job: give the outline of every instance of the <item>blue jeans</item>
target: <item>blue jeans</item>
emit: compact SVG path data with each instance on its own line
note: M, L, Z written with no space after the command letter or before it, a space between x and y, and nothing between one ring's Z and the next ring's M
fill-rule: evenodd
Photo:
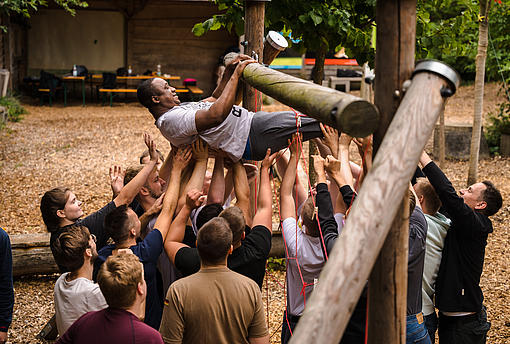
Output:
M417 314L408 316L406 318L406 344L411 344L415 343L424 344L431 344L430 338L424 324L423 318L421 313ZM421 324L418 320L418 318L421 318Z
M425 324L426 329L427 329L431 342L431 343L435 343L435 334L437 330L438 326L438 318L436 313L434 310L434 312L428 315L424 316Z

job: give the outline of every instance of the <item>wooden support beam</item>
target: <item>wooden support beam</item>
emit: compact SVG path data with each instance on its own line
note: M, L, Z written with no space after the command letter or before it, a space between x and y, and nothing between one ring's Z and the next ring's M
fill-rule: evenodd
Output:
M403 199L396 202L400 205L370 276L368 287L368 302L370 306L368 317L368 343L405 343L406 335L407 273L409 230L409 201L406 192ZM416 0L403 0L399 1L385 0L379 0L376 7L377 37L375 93L374 101L380 112L381 118L380 126L374 134L374 153L377 157L377 152L398 107L404 93L403 84L405 80L410 79L414 66L416 19ZM410 176L405 181L409 182Z
M364 137L374 132L379 124L379 115L376 107L369 102L358 97L315 84L309 81L297 78L263 66L259 64L249 64L244 70L243 77L246 82L260 91L297 110L354 137Z
M421 153L433 129L443 104L442 90L451 86L450 82L437 74L429 72L421 72L415 75L409 88L391 123L375 157L372 170L367 175L357 198L354 203L341 235L337 240L329 259L319 277L319 281L294 332L291 343L338 343L341 337L388 233L409 185L409 181L414 171ZM378 310L387 317L394 316L391 309ZM401 340L389 341L379 338L377 343L394 343ZM379 286L384 292L386 286Z

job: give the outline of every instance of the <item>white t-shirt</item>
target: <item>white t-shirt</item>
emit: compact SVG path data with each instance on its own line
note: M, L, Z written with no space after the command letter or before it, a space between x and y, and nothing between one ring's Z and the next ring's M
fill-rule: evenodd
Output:
M211 102L187 102L174 107L160 117L156 120L156 125L166 139L176 146L180 146L190 144L196 140L198 136L208 143L210 147L221 150L227 153L234 161L238 161L242 156L245 150L250 130L251 123L254 113L247 110L239 106L234 105L231 111L224 121L219 125L210 129L198 133L195 121L195 115L198 110L207 110L214 104Z
M98 285L91 280L81 277L68 282L66 279L68 272L61 275L55 283L54 292L54 301L56 317L56 322L59 335L62 336L73 323L84 314L88 312L101 310L109 306L108 305Z
M286 276L287 284L287 306L290 314L298 316L301 315L304 309L304 301L308 302L314 287L313 282L319 275L325 263L321 247L321 241L320 237L312 237L306 234L302 225L299 225L296 231L296 219L291 217L284 220L282 224L282 228L285 239L288 254L287 261L287 272ZM303 286L303 282L307 284L304 297L301 293ZM298 267L294 258L297 258L300 267Z

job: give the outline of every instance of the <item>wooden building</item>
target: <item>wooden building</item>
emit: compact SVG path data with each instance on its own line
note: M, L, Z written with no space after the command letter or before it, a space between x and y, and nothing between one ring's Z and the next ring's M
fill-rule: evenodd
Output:
M115 72L117 68L131 66L134 72L140 74L148 70L154 71L160 63L162 72L187 78L194 78L206 93L210 93L215 86L214 72L220 56L227 48L238 44L239 38L234 34L230 34L225 30L211 31L200 37L196 37L191 31L195 24L203 21L218 12L216 6L207 0L168 1L162 0L88 0L88 8L78 9L74 17L52 3L47 8L43 7L31 15L29 20L11 17L2 17L2 24L8 26L8 32L3 34L0 41L1 48L0 67L11 71L12 87L17 88L24 77L28 75L38 75L41 69L59 74L69 72L74 64L86 66L89 71L97 72L110 71Z

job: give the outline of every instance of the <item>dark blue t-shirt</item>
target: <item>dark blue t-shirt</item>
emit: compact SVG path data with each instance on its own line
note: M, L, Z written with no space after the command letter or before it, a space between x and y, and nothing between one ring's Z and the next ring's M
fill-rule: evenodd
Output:
M144 267L144 276L147 286L147 292L145 314L145 323L157 330L159 329L163 308L163 295L160 295L157 283L157 261L163 249L163 239L159 230L155 229L147 235L147 237L136 245L129 247L137 257L138 256ZM94 275L95 277L100 267L112 253L116 245L107 245L98 252L98 257L95 262Z

